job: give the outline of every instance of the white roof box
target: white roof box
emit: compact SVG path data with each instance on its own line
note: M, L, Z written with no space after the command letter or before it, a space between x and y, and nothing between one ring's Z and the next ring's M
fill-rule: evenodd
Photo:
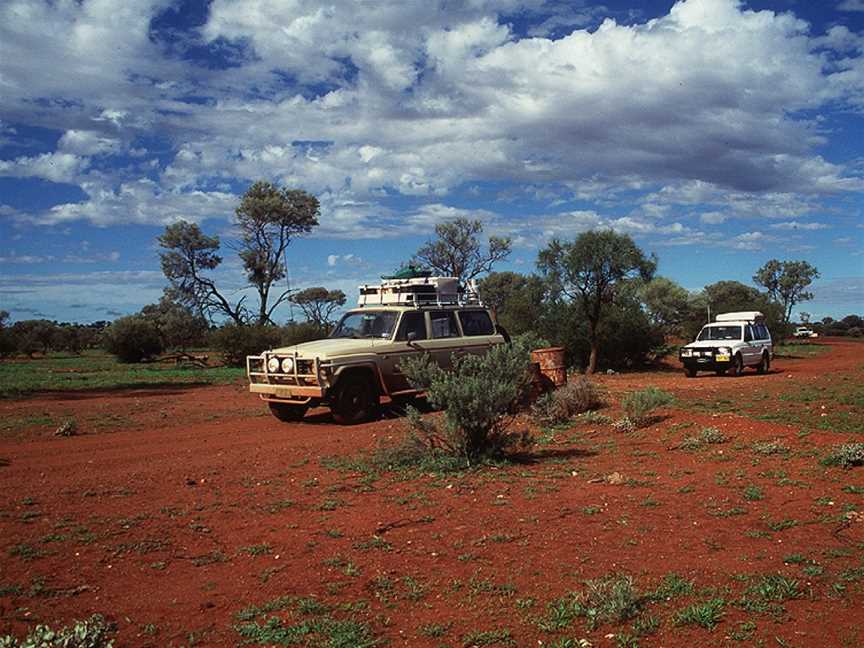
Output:
M739 312L734 312L718 314L715 319L716 322L729 322L738 321L753 322L761 320L764 320L764 315L758 311L743 311Z

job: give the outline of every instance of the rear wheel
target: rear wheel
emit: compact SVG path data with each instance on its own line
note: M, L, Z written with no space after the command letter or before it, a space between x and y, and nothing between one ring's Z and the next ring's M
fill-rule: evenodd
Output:
M296 422L302 420L308 408L307 405L268 402L271 413L278 419L284 422Z
M369 378L361 375L349 375L340 380L335 391L335 395L330 404L333 417L336 422L343 425L351 425L363 422L371 419L378 407L378 395Z
M770 367L770 360L767 353L763 353L760 363L757 368L758 374L766 374Z
M729 375L734 376L738 376L742 375L744 369L743 360L740 354L734 356L732 365L728 371Z

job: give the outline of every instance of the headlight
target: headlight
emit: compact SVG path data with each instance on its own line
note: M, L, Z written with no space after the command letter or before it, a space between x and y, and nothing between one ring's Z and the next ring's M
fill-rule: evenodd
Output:
M688 357L692 356L692 350L687 348L683 348L681 352L682 357Z
M275 357L270 357L267 363L268 370L272 373L278 372L280 364L279 359Z
M730 353L731 349L728 347L719 347L717 350L718 353L722 355L727 355Z
M292 358L284 358L281 363L282 371L286 373L292 373L294 368L294 362Z

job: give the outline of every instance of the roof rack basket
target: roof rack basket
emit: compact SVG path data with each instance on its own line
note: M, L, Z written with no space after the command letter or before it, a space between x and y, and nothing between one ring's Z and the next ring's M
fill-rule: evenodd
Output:
M460 285L457 277L430 277L421 277L384 279L381 284L366 284L359 286L358 306L389 305L396 305L420 307L425 306L464 305L470 304L481 305L477 292L476 282L470 281L464 286Z

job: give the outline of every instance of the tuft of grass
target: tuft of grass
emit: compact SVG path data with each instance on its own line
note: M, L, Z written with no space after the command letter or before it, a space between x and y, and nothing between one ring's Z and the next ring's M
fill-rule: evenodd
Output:
M509 629L505 629L472 632L463 637L463 648L488 646L492 645L509 646L517 645Z
M535 404L532 409L533 414L542 425L557 425L568 422L575 416L602 407L604 403L603 397L596 385L583 376L579 376L556 390L543 395Z
M711 630L719 624L722 619L726 603L724 599L720 598L715 598L699 603L695 603L682 609L675 615L674 619L675 625L696 625Z
M780 574L763 575L746 590L746 594L751 594L766 600L777 601L781 601L801 598L803 595L799 588L799 581Z
M856 466L864 465L864 443L851 443L834 446L825 457L821 460L821 464L827 466L838 466L847 469Z
M686 579L676 573L667 573L655 590L648 595L651 600L658 601L670 600L677 597L691 594L694 586L692 581Z
M622 398L621 404L626 416L636 428L643 427L651 423L653 412L658 408L674 403L674 397L670 393L653 386L641 390L629 393Z

